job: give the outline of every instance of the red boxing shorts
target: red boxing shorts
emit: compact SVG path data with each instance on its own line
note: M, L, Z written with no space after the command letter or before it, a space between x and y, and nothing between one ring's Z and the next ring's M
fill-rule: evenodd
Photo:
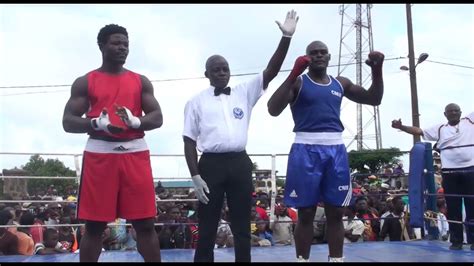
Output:
M95 221L111 222L118 217L131 220L155 217L157 213L156 208L154 185L151 167L149 150L144 139L137 139L125 142L110 142L93 139L89 139L84 152L78 199L77 215L79 219Z

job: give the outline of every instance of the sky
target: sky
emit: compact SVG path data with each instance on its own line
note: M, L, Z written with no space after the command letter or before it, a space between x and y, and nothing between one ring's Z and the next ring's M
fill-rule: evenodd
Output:
M304 54L306 46L316 39L328 44L331 59L328 74L337 76L341 28L340 4L334 4L70 4L0 4L0 169L9 169L26 164L32 153L60 153L81 155L88 135L66 133L61 126L64 107L70 95L70 85L78 77L100 66L101 58L96 39L101 27L113 23L126 27L129 33L130 51L125 67L148 77L152 82L156 97L162 108L164 122L161 128L146 132L146 140L152 154L168 156L152 157L153 176L162 178L190 177L183 155L182 133L185 103L194 95L207 88L210 82L204 77L205 60L211 55L220 54L228 60L232 74L250 74L231 77L230 86L249 79L256 73L263 71L280 41L281 32L274 20L284 21L287 11L294 9L300 18L282 69L289 70L297 57ZM474 93L474 6L469 4L414 4L412 10L415 56L428 52L428 60L417 66L417 92L421 128L446 121L443 108L450 102L458 103L466 115L473 111ZM401 118L404 124L411 125L411 104L409 72L400 70L400 66L408 64L408 42L405 4L373 4L371 10L371 18L374 50L384 52L386 60L383 65L384 97L379 107L382 143L383 148L396 147L403 151L409 151L413 144L412 136L391 128L391 120ZM289 107L279 117L270 117L266 107L268 99L289 74L283 70L272 82L253 110L249 128L247 151L261 169L271 169L272 161L268 154L287 154L294 139L293 124ZM356 51L356 31L350 30L356 17L355 4L346 5L341 63L349 62L350 54ZM351 142L357 130L355 104L345 99L340 117L346 128L343 137L349 151L357 149L356 142ZM374 132L375 124L369 121L374 112L372 106L363 106L364 148L375 149ZM285 175L287 156L277 156L275 163L278 175ZM42 156L61 160L70 168L75 169L74 156ZM351 64L340 74L356 82L355 67ZM365 46L363 56L364 61L369 49ZM363 85L369 88L370 78ZM44 87L20 87L40 85ZM368 38L366 30L362 37ZM408 171L408 162L403 167Z

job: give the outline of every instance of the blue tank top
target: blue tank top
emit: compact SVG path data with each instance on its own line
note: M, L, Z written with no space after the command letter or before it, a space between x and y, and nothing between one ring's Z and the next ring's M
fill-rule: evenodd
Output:
M343 88L337 80L329 75L330 81L328 84L318 84L311 80L307 74L305 74L300 77L302 77L302 86L296 100L291 106L292 115L295 125L293 131L296 132L342 132L344 128L340 119L340 113L342 98L344 94Z

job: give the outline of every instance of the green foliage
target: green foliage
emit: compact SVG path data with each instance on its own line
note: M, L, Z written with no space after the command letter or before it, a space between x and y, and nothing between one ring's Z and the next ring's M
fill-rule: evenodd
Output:
M252 165L253 163L252 170L258 170L258 166L257 162L253 162Z
M284 189L285 183L285 179L281 178L277 178L276 181L276 186L279 187L283 187Z
M76 176L76 172L72 170L65 166L63 162L62 162L57 159L48 159L45 161L41 156L37 155L31 156L29 161L26 165L22 167L24 170L28 171L31 176L68 176L72 177ZM32 178L28 180L28 193L33 196L35 193L40 192L45 193L47 189L50 185L54 185L54 187L57 191L59 195L64 195L65 191L68 186L77 187L77 180L61 179L36 179Z
M392 147L388 149L370 150L355 151L353 150L348 153L349 157L349 164L352 171L357 169L359 173L375 173L379 171L383 166L387 164L391 164L399 162L398 156L399 157L405 154L397 148ZM367 165L370 169L365 169L363 165Z

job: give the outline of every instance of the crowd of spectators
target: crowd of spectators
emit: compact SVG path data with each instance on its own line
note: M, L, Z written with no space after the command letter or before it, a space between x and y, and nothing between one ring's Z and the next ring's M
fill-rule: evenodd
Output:
M353 200L351 205L346 208L344 218L345 242L374 241L407 241L425 237L424 233L428 228L438 230L438 239L446 241L450 238L446 218L446 203L442 196L438 197L437 206L439 210L428 213L432 218L419 234L409 226L409 215L407 205L409 197L397 195L408 192L406 187L402 187L404 175L402 167L386 167L383 173L353 177ZM85 229L81 221L76 218L76 199L77 191L72 187L67 188L64 195L59 195L52 185L46 192L38 191L24 200L48 200L54 202L42 203L35 203L0 204L0 225L11 225L11 227L0 227L0 254L5 255L19 254L24 255L37 255L78 252L79 244ZM161 249L195 249L199 235L197 207L197 201L169 201L173 199L195 199L194 191L190 189L180 195L174 194L159 184L155 189L157 202L156 230L158 234ZM271 194L260 191L253 192L254 203L252 208L251 237L252 246L294 245L293 233L297 220L297 211L284 205L283 199L283 191L279 189L275 201L274 214L270 215ZM136 250L136 233L126 220L118 218L103 233L103 250ZM224 201L221 219L216 235L215 248L233 247L233 237L231 227L228 221L228 209ZM323 203L318 203L314 221L313 244L327 243L325 231L325 219Z

